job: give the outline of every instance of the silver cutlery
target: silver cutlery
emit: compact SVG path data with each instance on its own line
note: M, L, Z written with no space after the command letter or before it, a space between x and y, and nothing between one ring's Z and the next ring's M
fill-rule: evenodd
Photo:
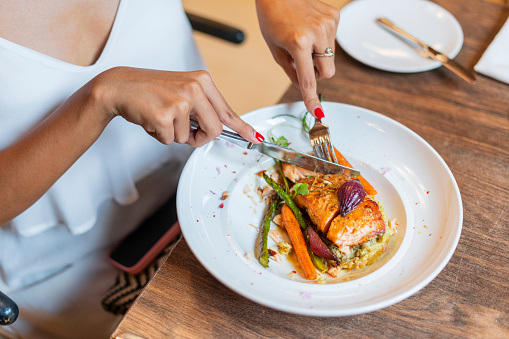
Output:
M340 165L302 152L285 147L279 146L271 143L265 142L258 144L254 144L246 140L236 133L224 130L218 138L232 143L245 149L258 152L271 157L294 165L312 171L325 174L343 174L353 177L361 175L359 171L349 167ZM196 129L200 127L196 120L191 119L191 128Z
M314 155L319 158L324 159L328 161L336 163L338 162L335 154L334 147L330 139L329 129L327 125L323 124L320 119L315 119L315 123L309 132L310 141L314 151Z
M476 79L473 73L462 66L442 53L436 50L431 47L397 26L389 20L385 18L378 18L376 21L391 32L396 34L401 37L415 44L422 48L425 54L430 58L439 62L448 69L453 72L459 76L464 80L470 83L474 83Z

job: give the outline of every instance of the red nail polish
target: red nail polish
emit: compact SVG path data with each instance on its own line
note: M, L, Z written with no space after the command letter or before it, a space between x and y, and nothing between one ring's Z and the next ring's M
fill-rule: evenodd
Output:
M257 131L255 135L256 137L256 138L258 141L262 142L266 139L259 133Z
M316 117L319 119L323 119L324 118L324 114L322 109L319 107L317 107L314 112Z

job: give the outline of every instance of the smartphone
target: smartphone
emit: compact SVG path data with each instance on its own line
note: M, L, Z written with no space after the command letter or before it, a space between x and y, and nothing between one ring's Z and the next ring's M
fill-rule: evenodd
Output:
M109 256L110 262L118 268L131 274L138 274L146 268L172 240L176 239L180 234L180 228L177 217L176 204L176 194L171 198L153 214L143 221L142 224L121 241L118 245L114 247Z

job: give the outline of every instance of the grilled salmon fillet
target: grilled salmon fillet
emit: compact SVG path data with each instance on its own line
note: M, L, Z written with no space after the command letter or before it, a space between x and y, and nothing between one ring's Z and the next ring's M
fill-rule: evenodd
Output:
M299 207L306 210L311 220L318 228L321 232L326 233L332 221L339 213L339 203L337 193L338 189L342 184L350 179L348 176L336 174L332 175L324 175L313 172L288 164L283 164L283 171L285 176L296 183L308 183L309 194L303 196L298 194L294 200Z
M353 246L362 244L368 241L374 237L385 232L385 222L383 218L382 212L377 202L368 197L351 212L344 217L339 214L339 201L337 193L340 186L347 181L352 180L348 176L336 174L332 175L323 175L288 164L283 163L283 174L295 183L308 183L309 194L305 195L297 195L294 200L299 207L305 210L308 214L310 219L322 233L326 234L328 239L338 246L342 253L348 254Z
M299 207L305 209L311 220L318 228L322 232L326 234L332 221L339 213L339 202L337 192L342 183L347 181L346 177L339 175L319 175L321 176L306 178L298 181L298 183L307 183L308 185L309 194L305 195L297 195L294 200Z
M289 179L295 183L299 182L298 181L308 177L314 177L318 176L318 173L298 167L297 166L282 162L283 169L283 173L285 177Z
M327 234L327 238L336 244L342 253L348 254L353 246L362 244L374 237L385 232L385 223L378 203L366 196L363 202L352 211L344 217L340 215L335 217L330 226Z

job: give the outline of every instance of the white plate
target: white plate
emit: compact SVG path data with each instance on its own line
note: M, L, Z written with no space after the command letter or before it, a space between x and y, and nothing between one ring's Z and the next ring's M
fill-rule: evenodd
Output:
M378 17L385 17L401 28L437 50L453 58L459 53L463 43L463 32L459 23L448 11L433 2L422 0L357 0L349 3L342 10L337 35L338 44L352 57L365 64L375 68L388 71L406 73L426 71L440 67L440 62L420 56L414 49L375 22Z
M280 310L304 315L323 316L338 316L358 314L383 308L406 298L425 286L440 272L452 256L460 236L462 221L462 203L455 179L441 157L421 138L403 125L372 111L344 104L324 102L323 107L328 114L324 120L330 127L334 144L379 192L377 196L390 219L396 218L400 224L399 233L388 252L378 265L365 272L340 278L324 278L325 285L307 281L297 273L292 273L295 267L285 261L281 265L270 260L270 268L265 269L255 259L245 255L253 252L258 226L262 218L264 205L253 191L255 185L264 185L254 173L272 166L274 160L221 141L215 141L195 151L186 165L179 184L177 200L178 215L184 236L195 256L212 275L231 289L256 302ZM303 102L266 107L242 116L267 138L270 131L277 136L283 135L291 141L291 148L310 151L309 141L299 128L300 121L285 115L302 116L305 111ZM227 200L220 199L224 191L230 191ZM252 192L242 192L247 185Z

